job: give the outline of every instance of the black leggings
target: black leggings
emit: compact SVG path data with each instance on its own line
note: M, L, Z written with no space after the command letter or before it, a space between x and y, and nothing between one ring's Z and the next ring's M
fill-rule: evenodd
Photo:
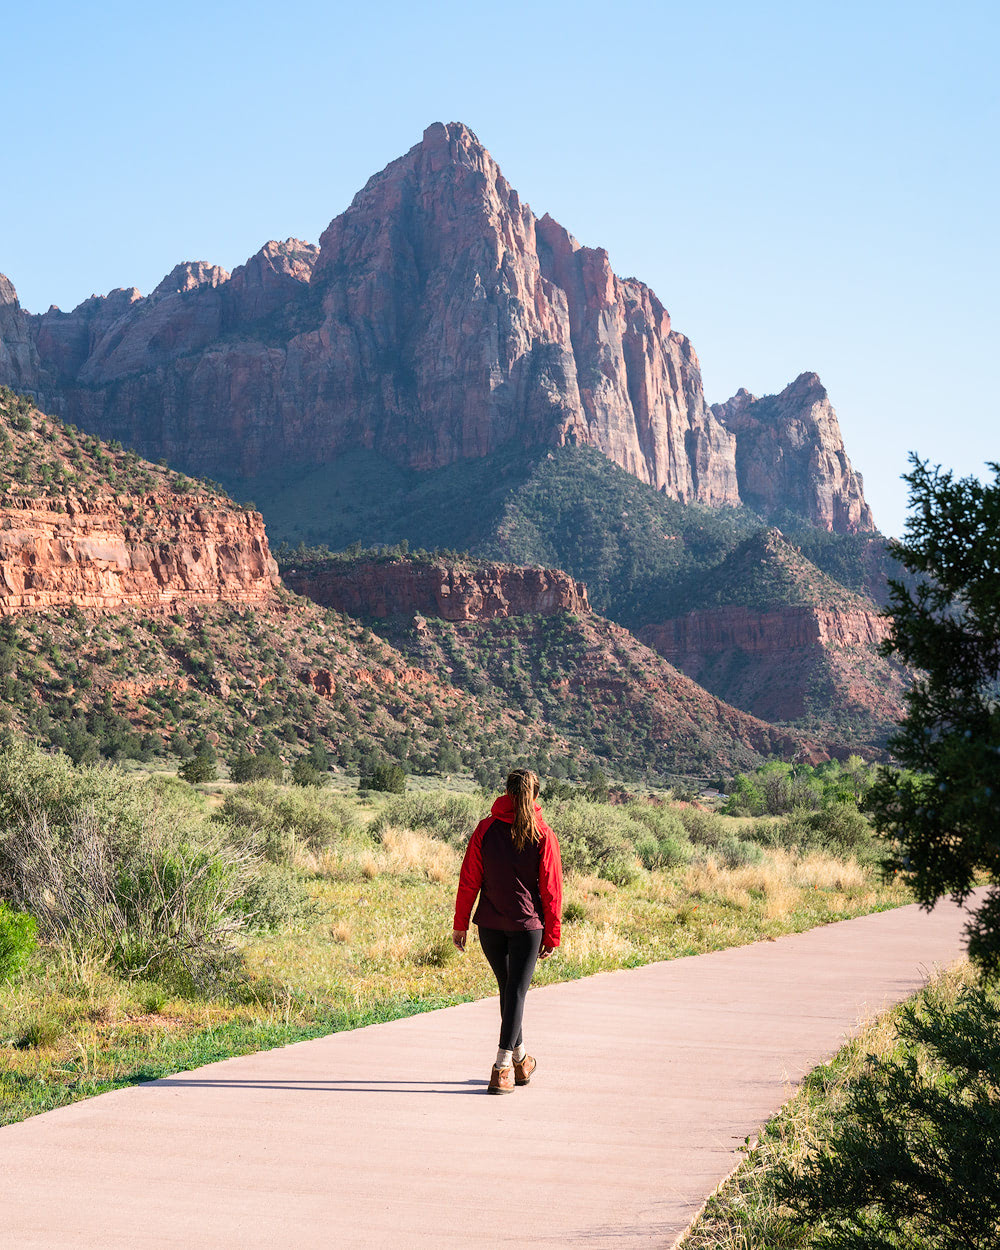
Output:
M505 931L479 926L480 945L497 979L500 997L501 1023L499 1045L502 1049L511 1050L522 1044L522 1021L525 998L532 978L540 948L543 933L542 929L522 931Z

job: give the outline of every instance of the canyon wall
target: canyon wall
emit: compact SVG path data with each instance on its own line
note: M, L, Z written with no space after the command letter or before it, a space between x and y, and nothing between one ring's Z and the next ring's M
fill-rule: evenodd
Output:
M891 622L874 611L798 604L765 612L734 606L701 610L639 630L639 638L713 694L765 720L787 723L802 722L846 737L858 745L880 745L905 710L903 698L908 682L904 669L879 654L877 645L887 636Z
M776 654L806 647L876 646L888 635L890 622L876 612L848 611L810 606L791 606L764 612L734 606L702 610L658 624L644 627L638 633L641 640L686 671L697 658L735 649L751 654Z
M349 564L336 562L320 569L286 571L282 580L292 590L323 605L353 616L387 617L404 614L432 616L455 622L474 621L522 615L551 615L558 612L589 613L586 587L561 571L497 565L463 566L402 560L396 561L363 561Z
M218 499L151 495L145 498L50 499L38 498L8 499L0 509L0 616L43 608L164 609L179 604L229 601L247 605L262 605L270 599L279 581L259 513L219 507Z
M322 235L319 248L294 239L268 245L232 274L202 262L179 265L145 298L132 287L86 301L68 314L56 309L26 319L11 290L0 298L0 381L35 394L43 407L66 420L190 472L233 480L331 462L345 450L364 447L416 470L439 467L514 445L529 447L587 444L672 498L715 506L760 499L771 509L788 506L827 529L872 529L871 516L844 452L833 410L795 383L778 397L781 421L737 397L713 411L705 402L697 356L648 285L614 275L604 249L583 247L550 216L535 217L467 126L436 123L408 153L374 176ZM767 478L769 457L777 446L776 475Z

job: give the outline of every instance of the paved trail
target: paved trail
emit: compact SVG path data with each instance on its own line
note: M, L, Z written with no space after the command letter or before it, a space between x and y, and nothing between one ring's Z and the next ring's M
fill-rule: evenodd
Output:
M159 1247L220 1250L351 1248L407 1250L671 1247L708 1194L737 1162L736 1149L788 1098L791 1085L835 1051L862 1018L910 994L933 968L960 956L964 914L944 903L929 915L912 906L758 944L537 989L529 993L526 1036L540 1066L530 1086L503 1097L484 1097L497 1026L495 998L221 1063L67 1107L0 1130L0 1246L2 1250Z

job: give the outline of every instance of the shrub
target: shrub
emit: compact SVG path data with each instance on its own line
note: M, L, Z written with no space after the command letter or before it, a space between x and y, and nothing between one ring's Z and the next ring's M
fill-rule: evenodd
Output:
M563 864L567 872L593 872L617 884L625 884L634 879L640 870L635 848L637 843L648 834L646 827L633 820L620 808L576 798L557 802L552 805L548 818L560 841Z
M368 770L362 772L359 778L359 789L400 794L405 793L406 783L406 775L401 765L387 761L371 764Z
M578 901L572 900L567 903L564 908L562 918L563 922L568 924L575 923L585 920L587 916L587 911L585 906Z
M868 822L852 802L842 802L814 811L796 809L783 821L760 821L754 825L751 837L760 845L781 847L787 849L820 849L841 858L852 858L861 863L867 864L877 862L884 850Z
M217 762L214 752L201 751L185 762L178 770L178 776L189 783L194 784L216 780L218 776Z
M311 762L310 758L307 756L298 758L293 766L291 774L292 782L296 785L302 787L322 787L326 781L326 774L322 772Z
M371 825L371 833L379 840L388 827L425 831L459 848L464 848L474 828L485 814L482 801L472 796L413 792L388 800Z
M30 914L17 912L4 903L0 901L0 984L9 979L23 967L36 945L36 922Z
M675 811L665 806L657 806L649 804L631 803L625 809L629 818L649 832L635 840L636 851L646 869L666 868L689 862L693 856L694 852L683 823Z
M358 829L357 815L349 802L331 795L320 795L314 791L286 790L271 782L261 781L244 786L227 794L221 810L214 819L242 832L241 837L248 836L257 853L272 863L292 864L297 846L314 853L328 849L341 837Z
M876 859L883 849L877 840L870 824L853 803L837 803L813 813L808 818L808 822L819 844L832 852L839 852L863 859Z
M281 781L284 775L284 766L280 758L276 753L267 751L256 754L243 750L232 762L229 770L231 779L238 783L243 783L264 780Z
M809 1244L855 1250L925 1246L949 1250L985 1250L1000 1244L1000 1127L1000 1004L982 987L965 990L956 1008L930 1002L923 1009L911 1004L902 1010L899 1031L908 1051L902 1060L869 1058L865 1072L851 1084L834 1133L798 1172L785 1164L778 1171L777 1196L808 1226L823 1222L818 1238Z
M760 847L753 842L745 841L734 834L719 816L693 808L685 808L679 810L679 817L692 842L708 850L727 867L734 868L758 863L763 857Z
M150 783L129 778L114 769L74 768L65 757L47 756L30 748L19 747L0 753L0 893L33 914L43 934L94 949L126 975L168 977L183 984L205 988L238 962L234 938L245 928L276 923L277 914L272 891L264 907L261 880L268 870L250 847L227 838L204 819L204 799L183 782Z

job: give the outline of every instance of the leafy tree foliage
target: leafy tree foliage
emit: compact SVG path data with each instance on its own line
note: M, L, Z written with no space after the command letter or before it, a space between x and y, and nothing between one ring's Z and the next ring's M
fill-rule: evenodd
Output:
M406 775L401 765L390 761L369 761L362 770L359 781L359 789L363 789L401 794L405 792Z
M216 780L218 776L217 759L214 751L209 748L205 748L189 758L179 769L178 773L181 778L190 783L194 784Z
M295 785L303 787L321 787L326 782L326 771L320 771L307 755L299 758L292 767L291 774L292 781Z
M284 774L284 767L279 755L270 751L263 751L257 754L242 749L230 766L230 776L232 780L239 783L263 780L281 781Z
M891 633L883 648L917 670L903 723L890 744L904 770L883 772L867 800L877 828L892 838L895 848L892 865L907 873L919 900L927 907L946 893L965 900L982 873L994 884L968 926L970 955L992 976L1000 972L1000 707L997 700L1000 671L1000 465L990 464L995 480L985 484L972 477L959 479L914 457L909 475L911 514L904 539L891 544L891 552L917 579L911 587L896 579L890 582Z

